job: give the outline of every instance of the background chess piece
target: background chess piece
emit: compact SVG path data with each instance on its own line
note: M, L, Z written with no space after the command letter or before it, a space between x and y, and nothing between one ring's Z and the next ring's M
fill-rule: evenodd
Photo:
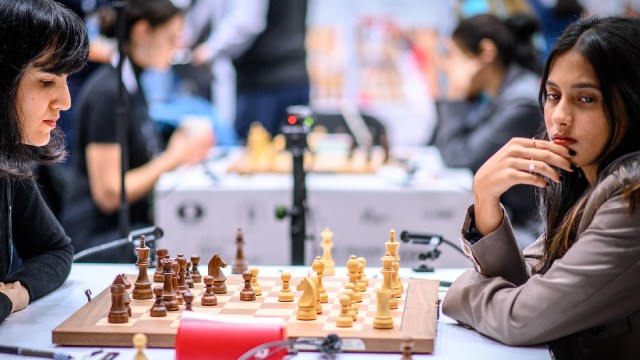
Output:
M146 334L138 333L133 336L133 344L135 349L137 349L136 356L135 354L134 360L146 360L148 359L146 355L144 354L144 350L147 346L147 338Z
M204 277L204 282L206 289L201 299L201 304L204 306L213 306L217 305L217 298L213 290L213 287L214 279L212 276L208 275Z
M154 275L154 282L158 282L160 283L164 281L164 278L162 274L163 268L162 261L165 257L165 256L169 254L168 249L156 249L155 253L156 253L157 264L156 267Z
M244 244L244 238L243 234L242 229L238 228L236 238L236 245L237 249L235 258L232 264L232 274L241 274L246 271L248 267L244 254L243 250Z
M262 289L258 281L259 268L255 267L252 267L248 270L250 271L252 275L251 282L251 286L256 296L261 296L262 294Z
M322 260L325 266L324 271L324 275L335 275L335 263L332 257L331 250L333 246L333 240L332 240L334 233L327 227L321 232L322 239L321 246L323 250Z
M317 319L316 305L318 301L318 293L316 283L314 279L309 275L303 278L296 288L299 291L304 291L298 302L298 309L296 313L296 318L299 320L313 320Z
M163 293L163 287L159 285L154 287L153 292L155 296L155 301L150 310L150 317L163 317L167 316L167 308L165 307L162 295Z

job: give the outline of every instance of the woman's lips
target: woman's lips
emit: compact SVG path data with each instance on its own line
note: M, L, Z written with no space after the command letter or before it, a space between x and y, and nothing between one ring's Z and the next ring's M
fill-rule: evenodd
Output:
M44 124L45 123L51 127L54 128L56 127L56 124L57 120L44 120Z
M569 146L574 144L578 141L568 136L554 136L552 139L553 142L558 145L565 146Z

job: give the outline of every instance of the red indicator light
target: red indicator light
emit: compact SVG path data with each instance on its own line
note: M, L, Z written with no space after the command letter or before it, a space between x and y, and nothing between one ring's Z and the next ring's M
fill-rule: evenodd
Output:
M287 121L290 125L295 125L297 121L296 116L292 115L289 115Z

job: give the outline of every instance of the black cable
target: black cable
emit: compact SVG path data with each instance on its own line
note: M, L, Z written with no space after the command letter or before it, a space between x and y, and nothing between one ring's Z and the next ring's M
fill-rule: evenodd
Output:
M301 340L297 339L283 340L276 341L263 344L257 346L244 353L238 360L248 360L256 354L265 350L269 350L280 347L293 347L296 345L310 345L315 347L319 351L327 355L332 356L336 353L341 351L342 340L335 334L329 334L326 338L320 339ZM264 358L268 358L276 353L269 352Z
M450 246L459 252L466 257L467 257L467 253L466 255L463 250L458 246L453 243L452 242L445 239L441 239L442 242Z

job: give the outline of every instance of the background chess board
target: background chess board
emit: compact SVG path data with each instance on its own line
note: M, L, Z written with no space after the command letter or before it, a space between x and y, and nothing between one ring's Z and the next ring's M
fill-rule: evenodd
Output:
M349 350L363 352L399 352L400 340L409 335L415 342L413 353L432 353L434 344L437 313L438 281L410 279L404 282L405 291L399 301L399 308L391 311L395 328L387 330L374 329L373 324L376 308L374 289L381 286L381 279L369 281L370 285L363 295L363 302L358 304L359 312L352 328L337 328L335 323L340 311L338 296L347 280L327 277L322 280L330 301L323 305L323 311L316 320L304 321L296 319L297 300L302 295L302 291L295 291L295 287L302 279L292 278L290 283L295 295L294 302L278 302L277 297L281 287L281 279L265 277L258 279L263 292L255 301L239 301L239 294L242 287L242 279L238 276L229 276L226 283L227 294L216 294L219 303L213 307L202 306L199 302L204 291L202 282L190 290L194 294L193 311L235 317L282 317L286 322L286 330L288 338L309 337L322 338L333 332L344 339L351 339L362 347ZM148 336L148 347L173 347L184 305L180 305L180 311L169 312L166 317L151 317L148 313L154 300L131 300L132 316L127 324L110 324L107 319L111 303L110 291L106 289L53 330L53 343L65 346L117 346L130 347L133 334L142 332ZM129 279L132 285L136 277L129 274Z

